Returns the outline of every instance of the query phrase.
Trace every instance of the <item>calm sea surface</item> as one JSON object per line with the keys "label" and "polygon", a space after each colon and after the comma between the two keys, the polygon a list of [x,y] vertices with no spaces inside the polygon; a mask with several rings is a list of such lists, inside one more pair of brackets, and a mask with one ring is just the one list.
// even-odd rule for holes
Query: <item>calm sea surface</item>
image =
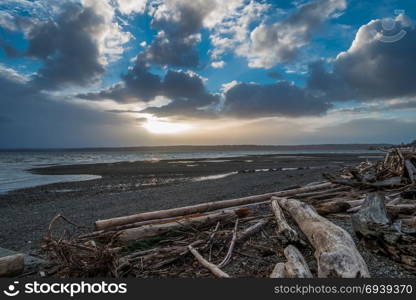
{"label": "calm sea surface", "polygon": [[237,151],[233,150],[227,151],[181,151],[171,152],[162,150],[158,151],[134,150],[76,150],[60,151],[56,150],[50,151],[0,151],[0,194],[13,190],[47,184],[61,182],[88,180],[99,178],[99,176],[93,175],[43,175],[31,174],[27,169],[38,167],[44,167],[56,165],[84,164],[129,161],[176,159],[209,158],[230,157],[249,155],[274,154],[296,154],[319,153],[377,153],[377,151],[363,150],[344,150],[321,150],[306,151],[302,150],[286,151]]}

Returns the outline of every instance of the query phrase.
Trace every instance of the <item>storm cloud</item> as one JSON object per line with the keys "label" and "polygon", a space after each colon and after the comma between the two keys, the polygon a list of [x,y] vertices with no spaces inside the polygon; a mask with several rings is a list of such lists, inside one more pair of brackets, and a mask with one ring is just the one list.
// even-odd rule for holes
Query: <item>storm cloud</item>
{"label": "storm cloud", "polygon": [[225,93],[225,102],[223,112],[228,115],[247,118],[251,118],[273,116],[282,116],[295,117],[315,115],[322,115],[332,106],[323,99],[314,96],[304,89],[285,81],[281,81],[275,84],[263,85],[252,83],[243,83],[237,84],[229,89]]}
{"label": "storm cloud", "polygon": [[[23,56],[41,60],[43,64],[32,78],[30,84],[41,90],[49,90],[74,86],[85,86],[97,82],[104,73],[108,52],[118,53],[121,44],[125,42],[126,36],[122,34],[116,24],[112,23],[113,15],[112,9],[105,1],[98,3],[87,0],[83,5],[72,2],[64,2],[59,9],[60,13],[52,19],[39,20],[16,16],[13,20],[16,25],[14,30],[24,30],[28,45],[26,50],[20,51],[14,49],[8,45],[3,43],[3,48],[8,55],[12,57]],[[110,34],[113,42],[112,49],[106,48],[106,40]]]}
{"label": "storm cloud", "polygon": [[405,31],[405,35],[400,39],[394,42],[382,42],[382,20],[373,20],[359,29],[353,42],[348,50],[339,54],[334,62],[333,71],[329,72],[325,70],[323,63],[317,63],[311,66],[311,72],[308,82],[308,88],[324,93],[331,101],[337,101],[356,100],[360,101],[387,100],[394,98],[409,97],[416,96],[416,85],[410,83],[416,76],[416,70],[413,63],[416,59],[416,27],[409,26],[409,21],[405,16],[401,15],[395,19],[397,32],[387,33],[393,35],[402,30]]}
{"label": "storm cloud", "polygon": [[91,108],[66,100],[62,97],[57,97],[37,90],[27,84],[27,79],[0,65],[0,113],[0,129],[1,135],[0,148],[41,147],[60,147],[93,145],[106,145],[106,141],[127,140],[123,133],[129,125],[129,121],[116,115]]}
{"label": "storm cloud", "polygon": [[152,113],[159,115],[186,115],[203,114],[202,108],[211,105],[216,105],[219,101],[219,95],[208,92],[205,86],[203,78],[192,71],[168,70],[163,79],[159,76],[150,72],[145,66],[138,64],[123,77],[124,81],[108,89],[95,93],[81,94],[77,97],[90,100],[95,100],[110,99],[120,103],[150,102],[160,95],[165,98],[170,102],[166,105],[161,107],[149,107],[141,112]]}

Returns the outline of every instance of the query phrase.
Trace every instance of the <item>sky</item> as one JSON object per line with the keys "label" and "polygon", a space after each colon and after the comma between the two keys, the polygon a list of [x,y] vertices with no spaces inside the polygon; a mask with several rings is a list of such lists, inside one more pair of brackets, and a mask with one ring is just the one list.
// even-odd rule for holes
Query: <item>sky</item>
{"label": "sky", "polygon": [[416,139],[416,1],[406,0],[166,0],[0,0],[0,148],[101,147],[168,145],[266,144],[271,145],[341,143],[392,143],[409,142]]}

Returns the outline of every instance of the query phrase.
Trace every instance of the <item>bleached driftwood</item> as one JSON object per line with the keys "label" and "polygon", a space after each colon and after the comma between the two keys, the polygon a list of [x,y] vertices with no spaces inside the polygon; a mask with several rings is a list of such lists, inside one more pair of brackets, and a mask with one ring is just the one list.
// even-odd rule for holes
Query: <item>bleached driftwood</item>
{"label": "bleached driftwood", "polygon": [[285,272],[285,263],[280,262],[276,264],[272,272],[269,277],[272,278],[284,278],[286,277]]}
{"label": "bleached driftwood", "polygon": [[284,253],[287,260],[285,264],[285,271],[286,277],[291,278],[311,278],[313,277],[305,260],[303,256],[297,248],[293,245],[289,245],[284,249]]}
{"label": "bleached driftwood", "polygon": [[270,200],[272,196],[286,197],[295,195],[300,193],[304,193],[333,187],[333,184],[327,182],[321,184],[294,189],[247,197],[235,199],[211,202],[195,205],[157,211],[149,212],[109,219],[96,221],[95,226],[96,230],[100,230],[104,229],[136,222],[181,216],[205,212],[227,208]]}
{"label": "bleached driftwood", "polygon": [[11,277],[19,275],[23,272],[24,268],[24,255],[22,254],[16,254],[14,255],[7,256],[3,257],[0,257],[0,277]]}
{"label": "bleached driftwood", "polygon": [[285,218],[283,212],[280,207],[276,198],[272,196],[271,207],[271,208],[275,216],[275,218],[277,225],[277,231],[278,235],[282,240],[285,244],[290,243],[295,243],[299,242],[299,237],[296,231],[290,227]]}
{"label": "bleached driftwood", "polygon": [[234,247],[236,243],[237,238],[238,220],[238,218],[235,223],[235,224],[232,237],[229,248],[226,255],[223,260],[219,265],[218,263],[218,267],[221,268],[227,265],[229,262],[231,258]]}
{"label": "bleached driftwood", "polygon": [[204,214],[197,217],[187,218],[182,219],[178,221],[170,222],[162,224],[152,224],[146,225],[136,228],[127,229],[122,231],[117,237],[119,241],[124,242],[134,241],[141,240],[168,232],[174,230],[184,228],[197,228],[201,226],[206,226],[212,224],[214,224],[220,220],[224,222],[230,221],[239,217],[247,216],[250,212],[250,210],[242,208],[243,209],[231,210],[226,210],[216,213]]}
{"label": "bleached driftwood", "polygon": [[369,272],[366,264],[362,257],[358,251],[352,237],[343,229],[318,214],[311,206],[294,199],[282,198],[277,198],[279,205],[285,210],[289,212],[315,249],[315,255],[318,265],[318,277],[356,278],[361,277],[369,277]]}
{"label": "bleached driftwood", "polygon": [[219,278],[230,278],[230,276],[219,268],[219,267],[203,258],[201,254],[194,248],[190,245],[189,244],[188,248],[190,252],[191,252],[201,265],[202,265],[206,268],[215,276]]}

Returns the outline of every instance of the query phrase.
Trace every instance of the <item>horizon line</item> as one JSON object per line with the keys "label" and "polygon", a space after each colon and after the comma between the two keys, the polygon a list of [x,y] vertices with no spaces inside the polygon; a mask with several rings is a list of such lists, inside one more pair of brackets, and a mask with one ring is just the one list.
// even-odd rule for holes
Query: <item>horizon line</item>
{"label": "horizon line", "polygon": [[286,148],[293,147],[300,147],[333,146],[390,146],[396,144],[388,143],[320,143],[316,144],[227,144],[205,145],[182,144],[174,145],[159,145],[137,146],[108,146],[74,147],[29,147],[7,148],[0,148],[0,151],[24,151],[37,150],[35,151],[44,150],[48,151],[55,150],[94,150],[117,149],[126,149],[165,148],[173,148],[188,147],[203,148],[226,147],[257,147],[261,148],[270,147],[282,147]]}

